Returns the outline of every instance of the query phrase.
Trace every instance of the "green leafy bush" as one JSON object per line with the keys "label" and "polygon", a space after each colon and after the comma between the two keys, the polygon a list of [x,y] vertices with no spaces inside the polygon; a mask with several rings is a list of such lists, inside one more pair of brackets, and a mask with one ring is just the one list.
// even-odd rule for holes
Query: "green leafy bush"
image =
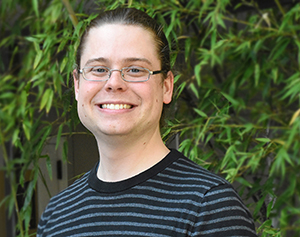
{"label": "green leafy bush", "polygon": [[[150,0],[135,1],[131,0],[80,1],[72,2],[56,0],[46,1],[32,0],[30,4],[19,1],[2,0],[1,5],[1,47],[0,69],[1,73],[0,88],[0,142],[5,161],[4,169],[10,178],[12,193],[1,202],[6,202],[11,213],[16,210],[20,236],[27,236],[31,213],[30,201],[39,173],[38,160],[51,158],[42,154],[43,147],[50,136],[57,136],[57,145],[62,136],[71,135],[78,123],[70,81],[78,38],[85,26],[95,15],[87,14],[99,12],[91,9],[91,4],[97,5],[99,9],[109,9],[124,5],[145,10],[164,25],[164,29],[173,50],[172,59],[176,76],[176,88],[168,126],[162,132],[166,141],[175,135],[179,136],[180,150],[191,159],[208,169],[220,174],[233,183],[251,210],[261,236],[299,236],[300,232],[299,180],[300,120],[300,5],[296,0],[284,5],[279,0],[275,0],[268,6],[259,5],[259,1],[242,0],[235,4],[228,0],[191,0],[187,1],[169,0],[162,1]],[[29,166],[33,167],[31,181],[26,190],[24,206],[19,210],[16,199],[18,185],[24,186],[25,173]],[[14,155],[9,155],[8,143],[14,147]],[[48,161],[49,174],[51,177],[51,165]],[[66,160],[67,142],[64,147]]]}

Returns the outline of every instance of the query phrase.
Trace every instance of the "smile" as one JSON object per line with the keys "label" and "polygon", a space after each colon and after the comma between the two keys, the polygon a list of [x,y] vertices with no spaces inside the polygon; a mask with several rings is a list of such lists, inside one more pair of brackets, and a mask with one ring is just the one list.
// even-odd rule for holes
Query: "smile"
{"label": "smile", "polygon": [[126,104],[102,104],[101,103],[100,108],[105,109],[117,110],[124,109],[130,109],[134,106]]}

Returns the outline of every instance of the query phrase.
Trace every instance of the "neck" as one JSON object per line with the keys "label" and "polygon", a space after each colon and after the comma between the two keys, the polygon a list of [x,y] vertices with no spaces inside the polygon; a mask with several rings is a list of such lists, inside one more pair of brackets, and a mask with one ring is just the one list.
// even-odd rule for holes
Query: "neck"
{"label": "neck", "polygon": [[136,175],[148,169],[160,161],[169,153],[169,149],[164,144],[160,136],[159,129],[151,137],[135,138],[130,138],[126,136],[105,136],[97,140],[100,157],[99,167],[97,174],[98,178],[104,181],[111,182],[115,182],[127,179]]}

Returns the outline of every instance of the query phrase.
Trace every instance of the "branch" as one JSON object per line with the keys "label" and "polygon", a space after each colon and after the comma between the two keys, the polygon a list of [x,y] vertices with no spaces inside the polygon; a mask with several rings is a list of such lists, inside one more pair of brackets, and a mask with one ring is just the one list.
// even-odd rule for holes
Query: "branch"
{"label": "branch", "polygon": [[62,0],[62,1],[66,8],[69,14],[69,16],[71,20],[74,27],[75,28],[77,26],[78,22],[78,20],[74,11],[71,5],[70,4],[69,0]]}
{"label": "branch", "polygon": [[285,15],[285,12],[283,8],[278,0],[274,0],[277,6],[282,14],[283,15]]}
{"label": "branch", "polygon": [[[10,171],[9,178],[11,191],[15,208],[15,212],[17,216],[17,223],[20,233],[19,237],[20,236],[23,237],[25,236],[23,226],[23,218],[21,218],[20,212],[17,199],[17,195],[16,186],[13,184],[16,184],[14,177],[14,174],[11,172]],[[6,148],[4,143],[4,138],[3,133],[0,133],[1,138],[0,141],[3,141],[3,143],[1,144],[1,148],[0,150],[2,151],[4,158],[6,168],[7,167],[9,167],[9,162],[10,162]]]}

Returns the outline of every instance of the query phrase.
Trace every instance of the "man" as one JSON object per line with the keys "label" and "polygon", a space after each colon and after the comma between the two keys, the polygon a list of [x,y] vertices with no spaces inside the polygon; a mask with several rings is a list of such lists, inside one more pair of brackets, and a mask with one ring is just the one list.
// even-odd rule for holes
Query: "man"
{"label": "man", "polygon": [[256,236],[253,222],[250,214],[234,190],[228,182],[195,164],[176,150],[169,150],[161,140],[159,123],[164,104],[171,103],[174,77],[170,69],[169,46],[160,26],[146,14],[136,9],[117,9],[102,14],[93,21],[82,37],[77,56],[78,68],[74,70],[75,97],[78,103],[78,113],[81,121],[95,136],[99,151],[99,161],[92,170],[64,191],[52,198],[39,223],[38,236]]}

